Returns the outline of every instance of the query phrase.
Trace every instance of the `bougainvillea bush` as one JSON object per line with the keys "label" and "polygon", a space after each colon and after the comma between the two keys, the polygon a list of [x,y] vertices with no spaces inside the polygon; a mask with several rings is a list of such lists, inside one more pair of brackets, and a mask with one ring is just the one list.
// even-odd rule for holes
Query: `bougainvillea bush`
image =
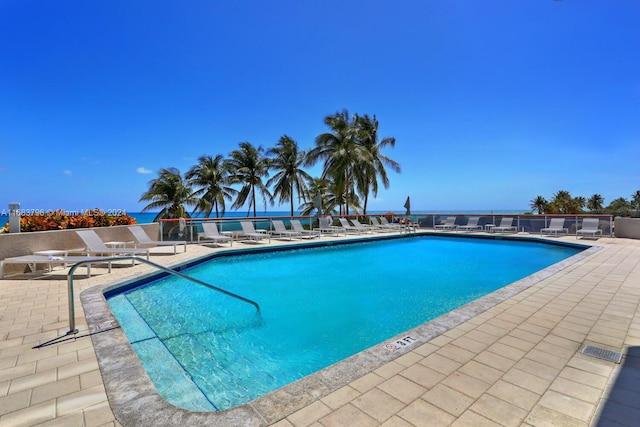
{"label": "bougainvillea bush", "polygon": [[[97,208],[96,209],[88,210],[81,213],[69,214],[62,210],[43,213],[24,215],[20,216],[20,224],[21,232],[84,228],[99,227],[105,227],[119,225],[131,225],[136,224],[136,219],[125,214],[111,215]],[[3,227],[4,232],[9,232],[9,221]]]}

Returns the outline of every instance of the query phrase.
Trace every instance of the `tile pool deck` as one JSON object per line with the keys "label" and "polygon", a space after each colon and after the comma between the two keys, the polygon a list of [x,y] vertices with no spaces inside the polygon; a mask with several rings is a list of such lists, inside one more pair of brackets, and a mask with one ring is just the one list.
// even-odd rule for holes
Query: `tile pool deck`
{"label": "tile pool deck", "polygon": [[[274,420],[265,420],[261,425],[292,426],[434,426],[441,425],[464,426],[635,426],[640,425],[640,240],[601,238],[596,241],[577,241],[600,246],[598,250],[570,265],[545,277],[504,300],[495,300],[486,310],[463,321],[427,342],[415,345],[404,354],[326,395],[320,395],[298,410],[273,408]],[[152,270],[148,265],[129,266],[107,270],[92,268],[93,277],[86,279],[81,268],[75,282],[77,338],[36,349],[32,347],[66,334],[68,327],[66,270],[57,270],[39,277],[15,276],[0,280],[0,426],[36,425],[83,426],[120,425],[109,402],[92,340],[87,335],[88,329],[79,295],[86,289],[126,280]],[[190,244],[187,252],[175,255],[167,248],[153,249],[152,260],[165,265],[175,264],[219,250]],[[624,353],[620,364],[582,354],[584,344]],[[576,242],[575,236],[552,239]],[[235,244],[233,248],[247,248],[251,245]],[[167,421],[166,425],[189,424]],[[273,240],[271,244],[282,244],[286,242]]]}

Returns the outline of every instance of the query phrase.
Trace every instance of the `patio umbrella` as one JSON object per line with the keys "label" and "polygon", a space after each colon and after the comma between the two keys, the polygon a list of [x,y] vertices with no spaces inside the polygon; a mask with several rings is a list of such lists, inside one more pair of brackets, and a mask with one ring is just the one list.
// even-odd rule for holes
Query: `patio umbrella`
{"label": "patio umbrella", "polygon": [[408,216],[411,215],[410,206],[410,197],[408,196],[404,205],[404,208],[406,208],[406,213],[404,214]]}

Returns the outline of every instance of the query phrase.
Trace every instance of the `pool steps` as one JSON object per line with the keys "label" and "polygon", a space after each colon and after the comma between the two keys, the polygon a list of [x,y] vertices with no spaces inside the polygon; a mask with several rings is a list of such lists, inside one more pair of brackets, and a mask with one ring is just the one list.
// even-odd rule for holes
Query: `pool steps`
{"label": "pool steps", "polygon": [[[105,258],[110,262],[122,260],[126,260],[139,261],[154,267],[170,274],[193,282],[229,296],[248,303],[254,306],[259,313],[261,308],[258,303],[254,301],[205,282],[183,274],[172,269],[142,258],[134,256],[118,256]],[[94,260],[76,262],[71,268],[68,274],[68,290],[69,312],[69,330],[66,335],[75,334],[79,331],[75,327],[75,317],[74,296],[73,279],[75,271],[81,265],[91,262],[96,262]]]}

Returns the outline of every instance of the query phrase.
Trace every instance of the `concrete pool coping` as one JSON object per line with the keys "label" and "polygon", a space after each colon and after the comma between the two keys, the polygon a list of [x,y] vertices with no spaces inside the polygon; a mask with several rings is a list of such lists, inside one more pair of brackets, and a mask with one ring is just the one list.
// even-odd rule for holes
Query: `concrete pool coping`
{"label": "concrete pool coping", "polygon": [[[581,252],[411,330],[398,335],[385,342],[394,342],[408,335],[417,340],[392,352],[385,348],[382,343],[239,407],[219,412],[194,412],[175,407],[166,401],[158,394],[123,331],[119,328],[103,295],[104,291],[127,284],[130,280],[117,284],[109,283],[89,288],[80,294],[89,330],[94,332],[91,336],[112,410],[123,425],[263,425],[275,423],[352,382],[403,356],[422,345],[566,268],[585,259],[600,250],[600,246],[592,246]],[[536,238],[513,236],[489,236],[490,238],[546,242]],[[448,233],[423,233],[431,235],[452,235]],[[344,239],[336,239],[329,243],[336,243]],[[230,250],[224,252],[233,253],[237,251]],[[554,239],[551,244],[559,244]],[[468,233],[465,237],[474,238]]]}

